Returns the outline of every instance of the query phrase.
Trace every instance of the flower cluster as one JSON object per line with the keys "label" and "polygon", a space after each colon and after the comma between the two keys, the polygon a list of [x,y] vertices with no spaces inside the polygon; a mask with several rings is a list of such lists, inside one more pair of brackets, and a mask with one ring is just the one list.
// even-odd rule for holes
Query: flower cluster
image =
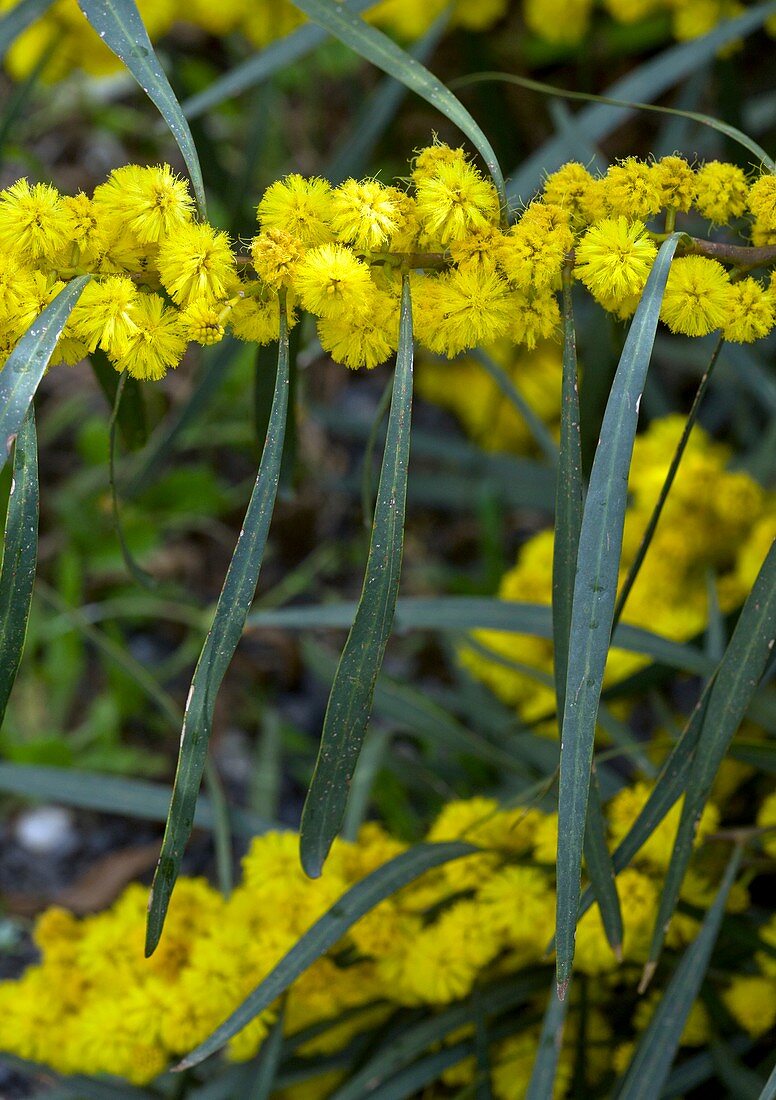
{"label": "flower cluster", "polygon": [[[625,606],[623,621],[677,641],[686,641],[703,632],[708,620],[708,578],[713,575],[720,609],[726,613],[740,605],[748,594],[776,532],[776,498],[746,473],[728,468],[728,448],[711,440],[701,428],[695,427],[640,573]],[[552,671],[553,652],[550,640],[487,630],[474,632],[474,647],[463,646],[461,658],[465,666],[529,721],[554,711],[554,691],[545,680]],[[671,416],[654,422],[636,440],[629,484],[630,499],[626,514],[620,577],[622,583],[640,545],[685,423],[681,416]],[[520,549],[516,565],[503,576],[498,595],[504,600],[551,604],[553,535],[551,529],[534,534]],[[648,662],[644,656],[614,648],[610,651],[604,682],[607,687],[627,677]],[[536,670],[536,678],[514,667],[514,663]]]}
{"label": "flower cluster", "polygon": [[[109,911],[80,920],[60,908],[49,909],[38,921],[35,936],[42,958],[18,980],[0,983],[4,1050],[68,1073],[111,1073],[143,1085],[203,1039],[237,1006],[319,916],[351,886],[405,848],[374,822],[363,827],[356,843],[337,841],[322,878],[311,882],[299,871],[296,834],[271,832],[255,839],[243,864],[243,882],[227,900],[200,878],[179,881],[159,949],[148,961],[142,957],[146,889],[131,885]],[[284,1003],[284,1029],[290,1038],[315,1024],[315,1037],[299,1043],[302,1058],[339,1051],[356,1035],[379,1027],[399,1008],[439,1007],[463,999],[477,986],[544,964],[555,906],[553,869],[558,817],[531,807],[503,809],[488,797],[448,803],[427,834],[430,842],[465,838],[483,850],[429,872],[362,918],[329,954],[316,962],[293,984]],[[634,1031],[645,1027],[653,1001],[635,1002],[634,977],[644,959],[680,812],[677,805],[617,881],[624,921],[623,964],[615,959],[595,907],[582,918],[577,935],[577,962],[580,972],[594,977],[585,1024],[598,1035],[595,1075],[610,1071],[616,1041],[606,1017],[607,1003],[627,996],[635,1005]],[[528,1081],[538,1039],[537,1013],[551,978],[547,969],[535,991],[526,993],[525,1024],[516,1021],[516,1035],[493,1044],[493,1091],[498,1100],[514,1100]],[[771,958],[758,959],[759,968],[744,978],[718,983],[730,1011],[743,1027],[756,1035],[768,1029],[776,1012],[776,971]],[[681,896],[695,912],[709,907],[725,852],[705,840],[719,825],[719,809],[710,803],[700,823],[697,850]],[[611,843],[618,843],[644,804],[649,786],[624,787],[607,808]],[[278,1013],[274,1004],[231,1040],[227,1057],[238,1062],[254,1057]],[[697,934],[698,919],[681,911],[671,925],[669,944],[679,950]],[[709,1037],[705,1009],[697,1005],[683,1040],[686,1046],[702,1043]],[[443,1083],[463,1087],[475,1079],[474,1058],[446,1070]],[[281,1093],[286,1100],[326,1096],[336,1084],[336,1078],[309,1092],[309,1084]],[[747,890],[739,883],[728,900],[731,911],[742,912],[748,904]],[[573,1053],[564,1049],[561,1079],[568,1083]],[[776,945],[776,920],[759,931],[765,941]],[[570,1039],[577,1028],[579,1005],[572,1005]]]}
{"label": "flower cluster", "polygon": [[166,167],[120,167],[90,195],[62,196],[50,185],[19,180],[0,194],[0,354],[6,355],[34,318],[74,274],[94,276],[70,318],[57,357],[72,364],[99,346],[120,370],[154,380],[179,363],[188,342],[215,343],[230,329],[240,339],[266,344],[278,337],[281,302],[292,326],[300,307],[316,318],[321,345],[337,361],[353,368],[381,364],[397,349],[402,275],[410,275],[415,337],[428,351],[448,357],[500,339],[529,348],[558,335],[560,316],[557,293],[565,264],[603,307],[624,318],[634,312],[658,249],[648,222],[664,211],[673,219],[692,210],[721,225],[749,215],[753,249],[696,241],[672,266],[660,316],[672,331],[700,337],[718,328],[728,340],[747,342],[766,336],[776,324],[776,275],[766,284],[751,276],[739,278],[716,259],[693,252],[702,246],[749,268],[776,262],[776,176],[762,175],[750,183],[738,167],[714,162],[694,168],[677,156],[652,164],[629,158],[598,178],[571,162],[547,179],[543,192],[508,228],[494,187],[461,150],[437,143],[420,151],[413,163],[409,188],[350,178],[334,189],[326,180],[292,174],[270,185],[258,204],[259,233],[251,240],[249,254],[236,255],[226,234],[196,219],[187,184]]}

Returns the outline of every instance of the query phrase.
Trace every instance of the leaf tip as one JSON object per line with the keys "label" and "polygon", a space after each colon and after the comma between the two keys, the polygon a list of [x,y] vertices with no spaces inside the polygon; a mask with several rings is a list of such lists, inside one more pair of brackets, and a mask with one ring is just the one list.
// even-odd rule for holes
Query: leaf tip
{"label": "leaf tip", "polygon": [[558,1000],[563,1002],[565,999],[569,984],[570,979],[558,980],[556,986]]}
{"label": "leaf tip", "polygon": [[617,943],[612,945],[612,950],[619,965],[623,962],[623,949],[621,943]]}
{"label": "leaf tip", "polygon": [[657,967],[657,961],[650,961],[645,964],[641,979],[638,988],[638,992],[641,996],[645,993],[651,981]]}

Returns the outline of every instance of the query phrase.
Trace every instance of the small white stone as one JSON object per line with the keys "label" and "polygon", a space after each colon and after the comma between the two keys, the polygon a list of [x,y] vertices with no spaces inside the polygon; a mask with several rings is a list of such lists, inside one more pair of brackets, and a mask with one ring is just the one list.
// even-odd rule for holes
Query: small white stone
{"label": "small white stone", "polygon": [[69,810],[55,806],[42,806],[24,811],[17,819],[14,825],[14,834],[18,843],[27,850],[39,854],[65,854],[71,851],[77,846],[78,840],[73,824],[72,814]]}

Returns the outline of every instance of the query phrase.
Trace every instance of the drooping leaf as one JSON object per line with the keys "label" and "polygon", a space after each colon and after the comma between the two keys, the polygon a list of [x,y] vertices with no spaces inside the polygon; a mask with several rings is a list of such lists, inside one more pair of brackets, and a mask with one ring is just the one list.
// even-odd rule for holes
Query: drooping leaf
{"label": "drooping leaf", "polygon": [[708,703],[686,785],[686,794],[670,862],[662,887],[645,976],[647,981],[655,967],[678,900],[681,887],[691,856],[697,828],[718,771],[732,740],[746,713],[749,703],[772,656],[776,633],[776,540],[774,540],[744,606],[710,691]]}
{"label": "drooping leaf", "polygon": [[[456,80],[453,85],[457,87],[475,83],[494,81],[508,83],[561,99],[576,100],[601,104],[624,109],[631,112],[644,111],[679,117],[707,126],[721,133],[753,154],[768,172],[776,172],[776,163],[756,141],[739,129],[723,121],[702,113],[596,94],[564,89],[525,77],[503,72],[483,72]],[[578,136],[579,130],[575,124],[574,131]]]}
{"label": "drooping leaf", "polygon": [[239,642],[257,585],[279,482],[288,399],[289,373],[289,344],[285,310],[281,309],[278,367],[272,415],[259,469],[243,524],[215,611],[213,620],[195,670],[184,715],[179,756],[169,813],[149,904],[146,950],[150,955],[158,943],[173,888],[179,872],[184,849],[191,832],[199,789],[206,758],[216,698],[221,683]]}
{"label": "drooping leaf", "polygon": [[123,63],[160,112],[171,132],[182,154],[190,175],[200,215],[206,218],[206,203],[201,168],[191,132],[177,99],[159,62],[134,0],[78,0],[79,6],[90,24],[99,37]]}
{"label": "drooping leaf", "polygon": [[227,1020],[175,1067],[181,1071],[195,1066],[223,1046],[248,1023],[268,1007],[303,973],[344,935],[353,924],[377,905],[432,868],[477,852],[476,846],[462,842],[419,844],[387,862],[348,890],[332,907],[309,928],[293,947]]}
{"label": "drooping leaf", "polygon": [[[641,103],[652,102],[669,89],[696,71],[699,67],[713,59],[723,47],[756,31],[768,18],[776,13],[776,0],[749,9],[735,19],[722,21],[707,34],[672,46],[615,82],[603,92],[608,98]],[[538,188],[547,174],[557,169],[567,158],[567,145],[563,135],[548,140],[534,153],[525,159],[509,181],[507,190],[510,201],[517,202],[521,197],[526,198]],[[576,131],[590,143],[597,143],[614,131],[635,112],[632,108],[596,104],[578,113],[574,120]]]}
{"label": "drooping leaf", "polygon": [[673,234],[661,246],[628,333],[607,404],[599,442],[595,455],[582,519],[570,625],[568,668],[564,701],[560,762],[556,926],[558,983],[561,993],[570,979],[579,900],[581,865],[596,719],[611,636],[626,507],[628,475],[638,419],[638,409],[651,356],[663,294],[673,256],[682,234]]}
{"label": "drooping leaf", "polygon": [[729,862],[715,901],[705,916],[700,931],[680,961],[640,1041],[617,1094],[617,1100],[650,1100],[661,1093],[677,1051],[687,1018],[703,982],[724,914],[726,901],[741,862],[742,848],[737,846]]}
{"label": "drooping leaf", "polygon": [[307,874],[317,878],[343,819],[349,787],[370,716],[374,689],[392,627],[401,571],[410,443],[414,347],[409,279],[403,282],[399,344],[386,440],[370,545],[361,596],[349,635],[342,653],[328,703],[317,761],[303,810],[300,831],[301,862]]}
{"label": "drooping leaf", "polygon": [[90,276],[84,275],[73,279],[39,315],[19,341],[0,372],[0,468],[7,460],[12,446],[20,430],[35,393],[52,357],[55,347],[67,320]]}
{"label": "drooping leaf", "polygon": [[25,641],[37,561],[39,504],[38,461],[34,411],[31,405],[15,441],[13,474],[6,518],[0,585],[0,727],[21,660]]}
{"label": "drooping leaf", "polygon": [[504,179],[493,148],[480,127],[462,104],[440,80],[380,30],[366,23],[356,15],[326,0],[292,0],[293,5],[305,13],[308,17],[361,56],[414,91],[453,122],[469,139],[481,155],[490,173],[503,210],[507,210]]}

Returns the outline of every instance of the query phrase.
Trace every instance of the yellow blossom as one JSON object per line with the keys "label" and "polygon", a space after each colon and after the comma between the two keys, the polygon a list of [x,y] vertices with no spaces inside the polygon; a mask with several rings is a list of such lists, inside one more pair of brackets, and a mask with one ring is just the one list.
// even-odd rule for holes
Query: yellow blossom
{"label": "yellow blossom", "polygon": [[727,271],[716,261],[700,256],[688,256],[674,260],[668,278],[659,316],[673,332],[691,336],[703,336],[725,325],[730,315],[731,299],[731,286]]}

